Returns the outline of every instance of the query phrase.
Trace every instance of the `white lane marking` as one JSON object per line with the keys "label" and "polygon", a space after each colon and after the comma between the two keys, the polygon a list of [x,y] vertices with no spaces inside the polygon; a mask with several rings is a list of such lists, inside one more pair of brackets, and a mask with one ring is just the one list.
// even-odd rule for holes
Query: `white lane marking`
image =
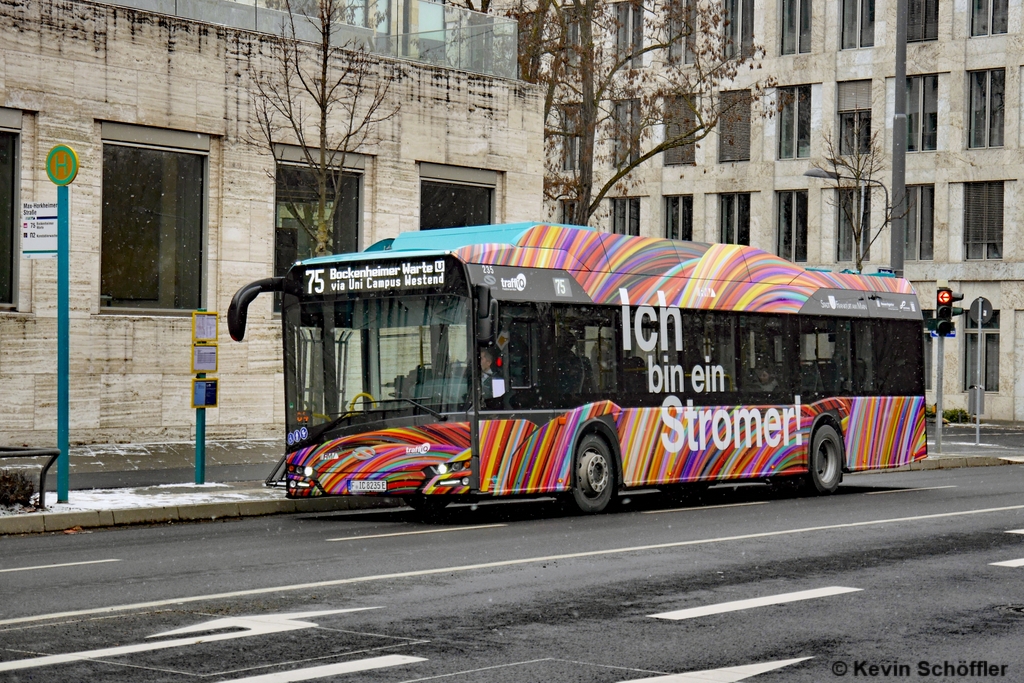
{"label": "white lane marking", "polygon": [[[88,660],[194,645],[204,643],[311,628],[316,628],[317,624],[304,619],[321,616],[375,609],[380,607],[365,607],[307,612],[261,615],[218,619],[149,636],[155,638],[196,633],[206,634],[197,637],[193,637],[53,655],[48,655],[12,661],[0,662],[0,671],[27,669]],[[225,629],[245,629],[211,635],[210,631],[219,631]]]}
{"label": "white lane marking", "polygon": [[649,510],[641,511],[642,514],[657,514],[688,511],[697,511],[726,508],[749,506],[766,504],[770,501],[757,501],[751,502],[705,506],[700,506],[659,510]]}
{"label": "white lane marking", "polygon": [[808,527],[713,538],[614,548],[546,556],[539,556],[474,564],[443,567],[286,585],[219,593],[198,595],[135,603],[14,618],[0,620],[0,626],[123,611],[155,608],[197,602],[285,592],[304,591],[342,585],[461,572],[572,559],[676,548],[717,543],[775,537],[822,531],[853,528],[1020,510],[1024,510],[1024,504],[1002,507],[978,509]]}
{"label": "white lane marking", "polygon": [[357,540],[381,538],[450,532],[480,529],[504,527],[508,524],[489,524],[487,525],[478,525],[439,529],[424,530],[370,535],[363,535],[325,539],[329,542],[350,541]]}
{"label": "white lane marking", "polygon": [[816,589],[715,604],[650,615],[650,617],[671,620],[680,620],[771,605],[788,603],[861,591],[864,589],[833,586]]}
{"label": "white lane marking", "polygon": [[105,559],[103,560],[85,561],[68,563],[44,565],[27,567],[23,567],[4,569],[0,569],[0,573],[46,569],[59,568],[73,566],[87,565],[104,563],[117,562],[122,561],[119,559]]}
{"label": "white lane marking", "polygon": [[778,669],[811,659],[811,657],[803,657],[794,659],[708,670],[629,680],[620,683],[735,683],[763,673]]}
{"label": "white lane marking", "polygon": [[1018,529],[1014,530],[1008,530],[1007,533],[1020,534],[1024,534],[1024,529]]}
{"label": "white lane marking", "polygon": [[1024,559],[1017,559],[1013,560],[991,563],[991,566],[1011,567],[1012,568],[1020,567],[1024,567]]}
{"label": "white lane marking", "polygon": [[225,679],[224,683],[284,683],[288,683],[311,680],[336,675],[410,664],[425,661],[425,658],[396,655],[378,657],[363,659],[284,672],[267,674],[250,677],[233,679]]}
{"label": "white lane marking", "polygon": [[956,485],[947,485],[945,486],[923,487],[903,489],[899,489],[880,491],[876,491],[866,492],[865,495],[876,495],[894,493],[919,491],[936,490],[943,489],[956,488]]}

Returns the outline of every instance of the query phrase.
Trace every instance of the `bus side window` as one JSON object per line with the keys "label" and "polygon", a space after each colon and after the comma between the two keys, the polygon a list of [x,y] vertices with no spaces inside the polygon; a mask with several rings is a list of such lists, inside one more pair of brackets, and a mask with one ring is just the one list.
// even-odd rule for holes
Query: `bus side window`
{"label": "bus side window", "polygon": [[537,328],[533,321],[518,319],[510,321],[509,330],[509,343],[507,353],[508,372],[511,389],[531,389],[536,386],[536,365],[534,355],[535,351],[538,347],[537,340]]}

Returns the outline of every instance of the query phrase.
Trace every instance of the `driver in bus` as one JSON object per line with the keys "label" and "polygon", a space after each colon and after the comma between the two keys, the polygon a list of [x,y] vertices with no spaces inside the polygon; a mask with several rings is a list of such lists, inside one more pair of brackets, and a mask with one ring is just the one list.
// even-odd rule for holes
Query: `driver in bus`
{"label": "driver in bus", "polygon": [[493,391],[493,382],[495,375],[495,371],[494,364],[496,355],[496,351],[492,346],[487,346],[480,349],[481,385],[482,393],[481,395],[483,399],[489,399],[494,398]]}

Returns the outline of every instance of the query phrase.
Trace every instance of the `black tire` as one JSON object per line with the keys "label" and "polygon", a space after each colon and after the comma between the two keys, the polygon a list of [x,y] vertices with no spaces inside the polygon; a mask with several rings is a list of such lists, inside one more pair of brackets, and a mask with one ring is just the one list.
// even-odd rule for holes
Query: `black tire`
{"label": "black tire", "polygon": [[439,515],[451,502],[447,496],[432,496],[417,495],[405,497],[404,500],[411,508],[425,516],[430,517]]}
{"label": "black tire", "polygon": [[595,434],[588,434],[578,442],[573,462],[573,481],[572,496],[576,505],[582,513],[593,514],[605,510],[616,495],[617,481],[616,460],[605,440]]}
{"label": "black tire", "polygon": [[826,424],[820,426],[815,430],[812,440],[811,448],[808,455],[808,471],[806,481],[807,490],[812,493],[826,495],[836,491],[842,479],[843,452],[842,441],[837,431],[831,426]]}

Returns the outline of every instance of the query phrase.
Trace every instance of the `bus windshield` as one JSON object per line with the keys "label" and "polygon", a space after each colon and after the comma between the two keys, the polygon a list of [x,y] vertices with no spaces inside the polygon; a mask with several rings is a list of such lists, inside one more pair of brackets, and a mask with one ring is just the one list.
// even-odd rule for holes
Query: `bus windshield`
{"label": "bus windshield", "polygon": [[399,297],[379,297],[331,301],[296,301],[285,308],[285,374],[288,434],[296,434],[295,442],[325,434],[331,427],[423,413],[437,417],[445,412],[464,411],[469,408],[468,329],[469,298],[453,295],[407,295]]}

